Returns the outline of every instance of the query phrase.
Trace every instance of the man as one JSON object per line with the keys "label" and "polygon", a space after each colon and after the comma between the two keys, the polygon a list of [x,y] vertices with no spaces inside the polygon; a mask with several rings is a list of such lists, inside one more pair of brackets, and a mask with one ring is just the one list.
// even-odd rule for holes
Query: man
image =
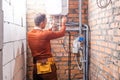
{"label": "man", "polygon": [[65,16],[64,18],[63,16],[61,26],[62,26],[60,30],[58,31],[45,30],[46,22],[47,24],[47,19],[45,14],[38,14],[34,20],[36,26],[35,28],[28,32],[28,43],[32,53],[34,61],[34,65],[33,76],[34,80],[57,80],[56,66],[54,61],[52,57],[51,49],[50,40],[55,39],[61,37],[63,37],[65,35],[65,31],[66,27],[65,24],[67,20]]}

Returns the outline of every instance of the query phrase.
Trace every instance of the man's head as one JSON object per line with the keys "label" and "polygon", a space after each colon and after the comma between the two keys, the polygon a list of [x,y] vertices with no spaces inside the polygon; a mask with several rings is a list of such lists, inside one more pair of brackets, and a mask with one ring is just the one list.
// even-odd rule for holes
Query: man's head
{"label": "man's head", "polygon": [[34,20],[36,26],[37,26],[43,29],[45,28],[47,21],[46,15],[45,14],[41,14],[41,13],[37,15]]}

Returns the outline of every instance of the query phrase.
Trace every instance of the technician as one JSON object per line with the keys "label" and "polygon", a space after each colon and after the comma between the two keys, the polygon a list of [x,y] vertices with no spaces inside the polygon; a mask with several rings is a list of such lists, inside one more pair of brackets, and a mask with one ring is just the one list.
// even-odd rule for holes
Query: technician
{"label": "technician", "polygon": [[37,15],[34,20],[36,26],[32,30],[28,32],[27,36],[28,40],[28,44],[31,50],[33,58],[34,66],[33,75],[33,79],[36,80],[57,80],[57,78],[56,67],[55,62],[52,55],[51,51],[51,47],[50,40],[62,37],[66,34],[65,33],[66,26],[65,26],[67,19],[68,18],[64,17],[62,18],[61,27],[61,29],[59,31],[45,30],[45,27],[47,23],[47,19],[45,14],[41,14],[41,13]]}

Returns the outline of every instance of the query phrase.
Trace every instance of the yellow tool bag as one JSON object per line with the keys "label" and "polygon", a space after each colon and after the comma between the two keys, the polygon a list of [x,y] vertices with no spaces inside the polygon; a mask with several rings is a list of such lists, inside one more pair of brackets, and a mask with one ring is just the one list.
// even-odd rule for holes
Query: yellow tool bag
{"label": "yellow tool bag", "polygon": [[36,66],[37,64],[37,74],[44,74],[52,72],[51,65],[54,64],[53,59],[54,58],[48,58],[48,59],[45,63],[45,64],[38,62],[37,62]]}

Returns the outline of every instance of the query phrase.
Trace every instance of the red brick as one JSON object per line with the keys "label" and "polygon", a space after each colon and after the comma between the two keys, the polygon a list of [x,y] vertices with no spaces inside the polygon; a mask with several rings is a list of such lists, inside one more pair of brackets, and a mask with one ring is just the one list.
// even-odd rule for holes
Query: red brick
{"label": "red brick", "polygon": [[111,54],[112,52],[112,50],[108,48],[105,48],[105,53]]}
{"label": "red brick", "polygon": [[66,57],[61,58],[62,61],[68,61],[68,58]]}

